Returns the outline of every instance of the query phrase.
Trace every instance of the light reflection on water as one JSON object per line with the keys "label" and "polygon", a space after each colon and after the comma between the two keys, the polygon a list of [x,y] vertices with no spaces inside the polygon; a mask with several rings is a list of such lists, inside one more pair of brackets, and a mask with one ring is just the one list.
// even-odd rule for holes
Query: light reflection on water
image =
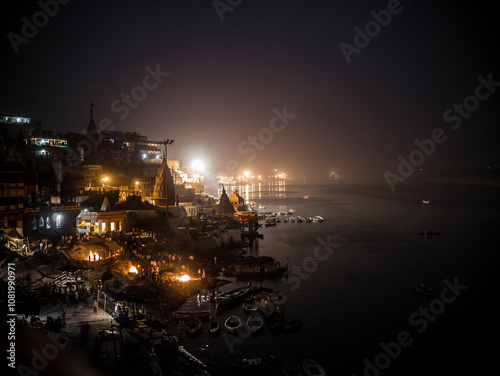
{"label": "light reflection on water", "polygon": [[[265,354],[271,351],[285,360],[314,358],[326,367],[329,374],[362,374],[363,359],[375,356],[379,350],[378,344],[383,341],[392,341],[400,330],[409,330],[408,315],[429,302],[414,292],[415,282],[423,280],[440,290],[445,278],[452,279],[456,276],[464,283],[474,285],[477,292],[487,275],[493,275],[493,252],[487,252],[495,242],[498,213],[488,208],[488,203],[495,198],[479,189],[473,194],[470,187],[463,191],[453,187],[408,186],[392,195],[386,187],[375,186],[322,184],[317,186],[287,182],[282,184],[240,185],[225,188],[229,195],[234,187],[246,201],[254,201],[267,207],[263,211],[284,211],[295,207],[297,215],[321,215],[324,219],[324,223],[280,223],[275,227],[262,227],[259,231],[265,238],[256,240],[249,249],[249,254],[272,256],[281,262],[302,267],[305,259],[312,256],[318,240],[337,235],[342,239],[340,247],[301,282],[299,288],[292,290],[285,279],[268,279],[260,281],[265,286],[283,289],[287,297],[285,314],[288,318],[298,315],[303,315],[304,328],[293,335],[273,335],[267,330],[259,337],[252,337],[235,346],[235,354],[230,353],[221,335],[211,339],[205,332],[197,338],[185,338],[183,345],[223,374],[239,355]],[[480,298],[464,294],[458,314],[435,322],[429,335],[443,331],[449,335],[451,326],[457,325],[462,311],[473,305]],[[222,322],[230,315],[246,316],[238,305],[218,311],[218,316]],[[441,231],[443,236],[424,238],[416,233],[429,226]],[[227,285],[226,289],[246,284],[246,279],[232,279],[234,283]],[[422,199],[431,197],[431,205],[422,205]],[[302,198],[304,194],[311,196],[306,200]]]}

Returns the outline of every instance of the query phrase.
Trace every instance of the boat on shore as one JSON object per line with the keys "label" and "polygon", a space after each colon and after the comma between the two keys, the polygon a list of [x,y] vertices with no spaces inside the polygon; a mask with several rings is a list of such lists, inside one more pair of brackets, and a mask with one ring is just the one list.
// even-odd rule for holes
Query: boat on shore
{"label": "boat on shore", "polygon": [[253,333],[256,333],[263,329],[264,322],[263,318],[258,314],[257,313],[253,313],[248,317],[247,322],[248,329]]}
{"label": "boat on shore", "polygon": [[225,322],[224,325],[227,331],[234,334],[237,330],[241,328],[242,324],[242,323],[241,319],[237,316],[233,316],[235,315],[228,317]]}
{"label": "boat on shore", "polygon": [[179,311],[175,311],[171,314],[174,319],[178,319],[187,320],[195,318],[206,318],[210,316],[210,310],[192,311],[194,310],[177,310]]}
{"label": "boat on shore", "polygon": [[250,290],[250,286],[242,286],[244,287],[235,288],[219,294],[215,297],[215,302],[220,305],[233,303],[238,301],[248,294]]}

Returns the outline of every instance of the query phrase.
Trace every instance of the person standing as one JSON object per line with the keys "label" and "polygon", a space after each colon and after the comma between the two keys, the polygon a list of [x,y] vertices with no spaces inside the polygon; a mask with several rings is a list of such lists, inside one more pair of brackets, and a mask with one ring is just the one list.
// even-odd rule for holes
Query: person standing
{"label": "person standing", "polygon": [[98,305],[97,300],[98,299],[94,300],[93,306],[94,314],[97,314],[97,309]]}

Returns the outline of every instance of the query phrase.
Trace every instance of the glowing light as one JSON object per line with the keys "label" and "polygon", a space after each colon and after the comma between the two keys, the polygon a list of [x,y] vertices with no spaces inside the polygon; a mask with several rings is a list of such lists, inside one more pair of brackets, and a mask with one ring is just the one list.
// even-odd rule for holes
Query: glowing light
{"label": "glowing light", "polygon": [[91,250],[89,253],[89,259],[92,263],[92,261],[97,261],[101,259],[100,255],[97,253],[93,253]]}
{"label": "glowing light", "polygon": [[244,173],[245,177],[249,177],[250,176],[250,172],[249,171],[245,171]]}
{"label": "glowing light", "polygon": [[197,159],[193,161],[191,166],[194,170],[199,172],[204,171],[205,167],[204,162],[198,159]]}
{"label": "glowing light", "polygon": [[131,266],[129,269],[129,273],[139,274],[138,273],[138,271],[136,267],[135,266]]}
{"label": "glowing light", "polygon": [[184,282],[188,282],[190,279],[191,278],[187,275],[181,275],[183,276],[179,277],[179,281]]}

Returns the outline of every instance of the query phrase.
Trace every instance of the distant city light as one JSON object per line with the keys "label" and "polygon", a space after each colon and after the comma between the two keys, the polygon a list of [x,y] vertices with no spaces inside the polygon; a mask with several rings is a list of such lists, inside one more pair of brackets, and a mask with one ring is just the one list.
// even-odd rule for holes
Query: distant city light
{"label": "distant city light", "polygon": [[179,281],[183,282],[187,282],[191,279],[190,278],[189,276],[184,274],[184,276],[183,274],[180,278],[179,276]]}

